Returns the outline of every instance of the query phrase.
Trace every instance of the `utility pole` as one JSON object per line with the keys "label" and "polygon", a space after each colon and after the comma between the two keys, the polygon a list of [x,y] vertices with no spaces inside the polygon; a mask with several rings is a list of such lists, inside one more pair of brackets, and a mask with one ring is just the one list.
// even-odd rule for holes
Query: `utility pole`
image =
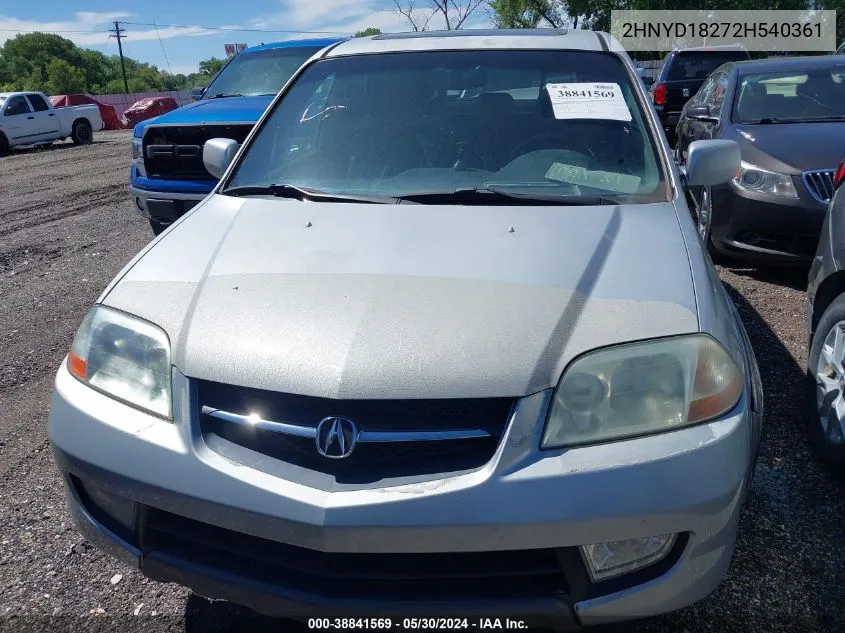
{"label": "utility pole", "polygon": [[114,27],[109,37],[115,37],[118,45],[123,80],[126,94],[129,93],[122,47],[121,38],[126,36],[122,35],[126,30],[119,28],[119,22],[115,20]]}

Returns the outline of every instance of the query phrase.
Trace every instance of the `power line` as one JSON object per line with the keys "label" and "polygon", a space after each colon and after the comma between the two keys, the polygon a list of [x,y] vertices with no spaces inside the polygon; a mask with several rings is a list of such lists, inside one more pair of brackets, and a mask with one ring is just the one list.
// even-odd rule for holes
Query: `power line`
{"label": "power line", "polygon": [[155,24],[155,21],[153,21],[158,38],[167,64],[170,75],[173,75],[172,71],[166,51],[163,42],[159,33],[158,28]]}

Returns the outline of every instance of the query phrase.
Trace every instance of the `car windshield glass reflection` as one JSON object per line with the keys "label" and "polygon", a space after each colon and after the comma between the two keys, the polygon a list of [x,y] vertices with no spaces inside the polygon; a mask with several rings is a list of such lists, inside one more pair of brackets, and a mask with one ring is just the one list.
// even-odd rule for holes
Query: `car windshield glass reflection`
{"label": "car windshield glass reflection", "polygon": [[288,81],[295,71],[314,54],[319,51],[320,47],[297,47],[285,49],[267,50],[238,54],[218,75],[205,92],[205,98],[234,96],[275,95]]}
{"label": "car windshield glass reflection", "polygon": [[501,194],[487,196],[491,203],[506,203],[505,190],[525,198],[535,194],[538,198],[599,196],[617,202],[647,202],[667,199],[666,182],[641,105],[632,85],[633,78],[619,59],[609,54],[568,51],[462,51],[384,54],[327,59],[312,64],[288,90],[247,151],[228,186],[229,190],[287,185],[322,193],[397,197],[439,194],[415,199],[421,204],[448,204],[450,192],[465,201],[467,189],[495,189]]}
{"label": "car windshield glass reflection", "polygon": [[742,123],[794,122],[824,120],[836,120],[845,118],[845,67],[809,71],[793,70],[789,71],[741,76],[737,92],[734,110],[734,122]]}
{"label": "car windshield glass reflection", "polygon": [[736,52],[721,52],[710,51],[701,53],[687,52],[678,53],[668,69],[667,81],[698,80],[703,81],[722,64],[744,58],[741,54]]}

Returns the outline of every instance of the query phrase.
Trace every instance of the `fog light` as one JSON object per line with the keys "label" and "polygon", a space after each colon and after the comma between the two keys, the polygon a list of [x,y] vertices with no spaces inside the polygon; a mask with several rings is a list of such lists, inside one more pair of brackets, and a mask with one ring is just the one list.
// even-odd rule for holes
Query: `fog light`
{"label": "fog light", "polygon": [[599,543],[580,546],[581,553],[593,583],[637,570],[652,564],[664,558],[671,549],[676,540],[677,534],[670,534],[637,539]]}

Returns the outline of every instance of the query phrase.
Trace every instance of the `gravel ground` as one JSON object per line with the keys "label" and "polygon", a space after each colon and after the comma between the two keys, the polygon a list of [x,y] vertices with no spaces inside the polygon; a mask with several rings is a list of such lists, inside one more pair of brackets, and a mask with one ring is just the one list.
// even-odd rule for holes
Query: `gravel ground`
{"label": "gravel ground", "polygon": [[[152,236],[147,223],[133,211],[126,189],[130,146],[127,132],[98,133],[92,146],[57,145],[51,150],[22,152],[0,160],[0,631],[66,631],[84,628],[96,631],[301,631],[299,624],[263,619],[233,605],[209,602],[180,587],[155,583],[90,547],[75,533],[65,509],[62,487],[48,447],[46,425],[52,379],[82,317],[105,285]],[[812,458],[803,427],[803,369],[807,357],[802,315],[806,272],[779,272],[721,268],[721,276],[740,309],[760,364],[766,397],[766,426],[756,473],[744,515],[737,550],[728,577],[711,597],[681,612],[623,627],[625,631],[686,633],[740,631],[845,631],[845,608],[841,588],[845,586],[845,490]]]}

